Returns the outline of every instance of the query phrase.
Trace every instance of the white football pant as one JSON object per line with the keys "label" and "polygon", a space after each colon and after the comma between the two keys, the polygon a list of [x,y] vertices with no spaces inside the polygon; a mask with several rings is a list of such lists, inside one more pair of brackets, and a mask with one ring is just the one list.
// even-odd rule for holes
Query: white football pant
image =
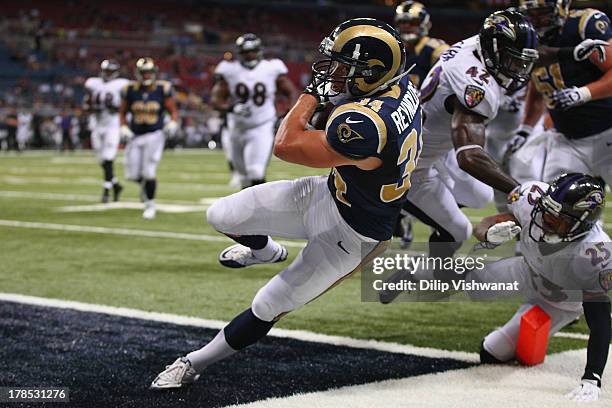
{"label": "white football pant", "polygon": [[263,123],[253,128],[243,129],[236,125],[229,130],[230,134],[229,138],[231,143],[230,153],[232,162],[241,179],[243,186],[249,185],[249,180],[260,180],[265,178],[266,169],[268,165],[271,155],[274,141],[274,126],[275,120],[271,120]]}
{"label": "white football pant", "polygon": [[161,159],[164,147],[165,139],[164,134],[162,130],[152,132],[133,137],[128,143],[125,149],[125,175],[128,180],[135,181],[140,179],[151,180],[156,178],[156,172],[158,164]]}
{"label": "white football pant", "polygon": [[342,218],[327,187],[327,177],[316,176],[289,181],[271,182],[251,187],[216,201],[207,211],[207,222],[220,232],[237,235],[269,235],[277,237],[309,240],[291,264],[275,276],[259,290],[252,302],[252,311],[259,319],[270,322],[289,312],[298,308],[313,300],[356,271],[364,259],[377,254],[384,249],[384,244],[361,235],[353,230]]}
{"label": "white football pant", "polygon": [[488,264],[483,269],[470,271],[466,276],[466,281],[489,282],[504,282],[509,283],[518,282],[519,292],[513,291],[467,291],[468,295],[475,300],[488,300],[521,295],[526,299],[526,303],[522,304],[512,318],[501,327],[491,332],[485,337],[483,346],[486,351],[501,361],[508,361],[514,358],[520,329],[521,316],[537,304],[542,309],[550,316],[551,322],[549,336],[553,335],[582,314],[582,307],[580,302],[552,302],[543,298],[541,294],[535,289],[531,281],[532,272],[523,257],[512,257]]}
{"label": "white football pant", "polygon": [[91,137],[92,147],[95,151],[99,162],[115,160],[117,154],[120,137],[119,132],[119,127],[100,127],[92,130]]}
{"label": "white football pant", "polygon": [[424,222],[427,222],[423,217],[428,218],[429,223],[443,235],[449,236],[457,242],[461,242],[470,238],[472,231],[472,225],[468,218],[459,208],[452,191],[449,189],[436,169],[432,168],[418,169],[413,172],[411,176],[411,187],[407,194],[407,199],[413,206],[417,208],[420,214],[412,214]]}
{"label": "white football pant", "polygon": [[575,140],[569,139],[554,130],[547,131],[547,153],[544,168],[543,177],[543,181],[550,182],[562,174],[570,172],[577,172],[602,177],[608,185],[612,185],[612,127],[602,133],[582,139]]}

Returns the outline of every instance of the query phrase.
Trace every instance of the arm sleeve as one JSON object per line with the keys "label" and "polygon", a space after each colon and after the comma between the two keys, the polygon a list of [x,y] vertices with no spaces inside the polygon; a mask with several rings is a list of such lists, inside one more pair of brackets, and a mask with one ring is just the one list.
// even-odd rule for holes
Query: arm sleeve
{"label": "arm sleeve", "polygon": [[338,107],[332,114],[328,120],[326,128],[326,137],[329,144],[334,150],[346,157],[353,159],[363,159],[374,156],[381,152],[386,142],[387,132],[385,124],[376,113],[356,104],[350,104]]}
{"label": "arm sleeve", "polygon": [[606,301],[587,301],[583,302],[583,306],[585,318],[590,330],[590,334],[587,349],[587,362],[584,374],[582,378],[597,381],[601,388],[601,380],[608,356],[611,337],[611,307],[609,299]]}
{"label": "arm sleeve", "polygon": [[606,14],[596,10],[592,10],[592,12],[582,18],[587,20],[581,20],[579,24],[580,35],[582,39],[596,39],[608,41],[612,36],[612,31],[610,27],[610,19]]}

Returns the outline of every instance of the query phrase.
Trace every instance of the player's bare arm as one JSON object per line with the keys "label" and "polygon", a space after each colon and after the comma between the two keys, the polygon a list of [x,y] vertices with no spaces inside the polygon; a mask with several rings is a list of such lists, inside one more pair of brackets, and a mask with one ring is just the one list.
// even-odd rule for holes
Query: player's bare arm
{"label": "player's bare arm", "polygon": [[126,126],[127,124],[127,113],[128,109],[127,104],[127,102],[122,96],[119,108],[119,114],[120,126]]}
{"label": "player's bare arm", "polygon": [[230,92],[228,84],[223,78],[218,78],[215,83],[212,89],[211,94],[211,104],[214,109],[222,113],[228,112],[231,107],[230,96]]}
{"label": "player's bare arm", "polygon": [[276,135],[274,146],[274,155],[283,160],[293,163],[315,168],[325,168],[349,165],[354,165],[363,170],[372,170],[383,164],[380,159],[372,157],[361,160],[352,160],[335,151],[327,142],[325,132],[320,130],[305,130],[308,122],[317,107],[318,102],[316,98],[311,95],[303,94],[299,98],[295,106],[291,109],[282,122]]}
{"label": "player's bare arm", "polygon": [[553,47],[546,45],[542,45],[538,48],[539,58],[536,63],[536,67],[547,66],[558,62],[563,58],[572,58],[578,62],[588,59],[595,59],[602,61],[606,59],[606,50],[607,46],[606,41],[587,38],[575,47]]}
{"label": "player's bare arm", "polygon": [[172,97],[166,97],[164,101],[164,106],[170,116],[172,121],[178,121],[178,111],[175,99]]}
{"label": "player's bare arm", "polygon": [[287,98],[289,102],[289,106],[293,106],[297,100],[299,94],[296,88],[291,80],[285,75],[282,75],[277,78],[276,84],[278,93]]}
{"label": "player's bare arm", "polygon": [[505,173],[483,148],[485,140],[485,118],[475,113],[470,111],[462,105],[456,96],[451,96],[447,102],[453,108],[453,114],[451,128],[451,134],[454,146],[457,153],[457,160],[460,168],[479,180],[504,193],[508,193],[520,184],[511,177]]}
{"label": "player's bare arm", "polygon": [[92,95],[91,91],[87,90],[84,97],[82,105],[83,112],[84,111],[88,113],[91,112],[93,107],[92,104]]}
{"label": "player's bare arm", "polygon": [[605,59],[603,61],[593,54],[589,58],[590,62],[594,65],[598,67],[601,71],[605,73],[600,79],[585,86],[588,88],[591,95],[591,100],[595,100],[607,98],[612,96],[612,40],[610,40],[609,45],[605,49]]}

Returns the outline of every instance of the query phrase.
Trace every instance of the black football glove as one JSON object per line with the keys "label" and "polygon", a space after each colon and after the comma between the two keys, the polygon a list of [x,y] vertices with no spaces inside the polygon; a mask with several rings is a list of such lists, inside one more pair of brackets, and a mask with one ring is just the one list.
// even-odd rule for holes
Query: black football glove
{"label": "black football glove", "polygon": [[322,80],[314,75],[312,75],[310,83],[306,86],[303,92],[304,94],[308,94],[313,96],[317,99],[320,104],[327,102],[327,98],[323,97],[321,93],[323,92],[324,84]]}

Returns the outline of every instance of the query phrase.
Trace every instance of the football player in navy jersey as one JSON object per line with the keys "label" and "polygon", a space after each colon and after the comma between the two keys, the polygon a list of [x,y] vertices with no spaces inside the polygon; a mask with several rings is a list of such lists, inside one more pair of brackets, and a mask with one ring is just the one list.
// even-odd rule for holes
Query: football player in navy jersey
{"label": "football player in navy jersey", "polygon": [[[128,140],[125,152],[125,167],[127,179],[139,183],[142,189],[141,195],[145,203],[145,209],[142,216],[146,219],[153,219],[155,215],[156,170],[162,155],[165,141],[165,135],[174,136],[178,129],[178,111],[173,96],[172,86],[170,82],[156,79],[157,67],[151,58],[140,58],[136,64],[136,75],[137,81],[133,81],[124,87],[121,93],[121,103],[119,111],[121,128],[120,133],[123,139]],[[164,124],[164,120],[166,111],[170,116],[170,120]],[[132,115],[128,124],[128,113]]]}
{"label": "football player in navy jersey", "polygon": [[[410,185],[410,176],[420,154],[422,115],[417,91],[404,73],[406,53],[398,33],[389,25],[374,19],[360,18],[343,22],[321,43],[320,50],[326,59],[313,64],[313,80],[284,119],[276,135],[273,154],[285,161],[315,168],[332,168],[328,177],[307,177],[291,181],[279,181],[257,185],[217,201],[207,211],[208,223],[238,243],[222,251],[219,261],[226,266],[236,268],[257,264],[285,261],[287,250],[269,235],[309,241],[294,261],[259,290],[249,308],[235,318],[207,345],[178,359],[153,381],[151,388],[176,388],[195,381],[206,367],[256,342],[263,337],[282,316],[312,301],[352,274],[363,263],[384,249],[384,243],[391,238],[395,222]],[[331,101],[335,106],[328,119],[324,130],[306,130],[306,126],[321,101]]]}
{"label": "football player in navy jersey", "polygon": [[[608,184],[612,182],[612,56],[610,20],[607,15],[595,9],[570,10],[570,0],[520,0],[520,9],[534,24],[543,43],[553,49],[559,49],[556,60],[534,70],[527,98],[526,114],[523,123],[528,129],[534,126],[547,109],[555,128],[539,136],[546,139],[546,156],[542,177],[544,181],[549,181],[562,174],[570,171],[590,174],[602,177]],[[527,145],[517,155],[531,155]],[[598,52],[592,52],[595,47]]]}
{"label": "football player in navy jersey", "polygon": [[430,16],[423,3],[410,0],[402,2],[396,9],[395,22],[395,27],[400,34],[401,38],[405,45],[407,53],[407,59],[406,68],[414,67],[410,73],[410,79],[418,89],[430,70],[440,57],[441,53],[448,49],[449,45],[444,40],[429,37],[429,31],[432,25]]}

